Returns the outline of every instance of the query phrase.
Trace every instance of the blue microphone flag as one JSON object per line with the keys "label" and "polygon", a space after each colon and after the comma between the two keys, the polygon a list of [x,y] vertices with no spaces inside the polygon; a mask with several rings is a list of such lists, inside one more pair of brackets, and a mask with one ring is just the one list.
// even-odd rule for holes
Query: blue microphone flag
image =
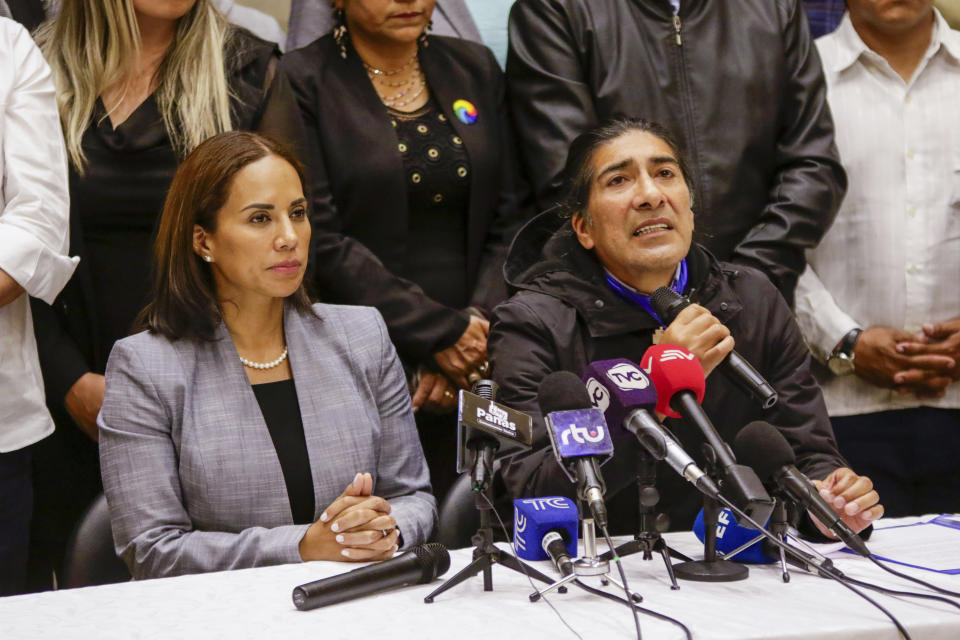
{"label": "blue microphone flag", "polygon": [[515,499],[514,543],[520,558],[532,561],[550,559],[541,546],[542,538],[551,530],[561,530],[567,551],[573,559],[577,557],[578,526],[579,519],[576,505],[573,500],[566,497],[544,497],[538,498]]}

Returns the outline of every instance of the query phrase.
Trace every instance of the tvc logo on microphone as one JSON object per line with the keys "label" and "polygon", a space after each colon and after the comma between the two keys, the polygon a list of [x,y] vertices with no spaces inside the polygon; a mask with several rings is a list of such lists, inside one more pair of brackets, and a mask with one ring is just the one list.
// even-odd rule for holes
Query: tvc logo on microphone
{"label": "tvc logo on microphone", "polygon": [[650,384],[649,378],[637,367],[630,363],[622,363],[609,368],[606,373],[607,377],[619,388],[626,391],[631,390],[642,390],[647,388]]}

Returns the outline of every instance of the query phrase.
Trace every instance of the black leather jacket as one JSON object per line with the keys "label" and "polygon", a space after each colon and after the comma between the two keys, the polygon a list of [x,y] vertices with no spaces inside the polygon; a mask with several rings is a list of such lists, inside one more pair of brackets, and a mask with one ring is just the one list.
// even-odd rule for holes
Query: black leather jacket
{"label": "black leather jacket", "polygon": [[721,258],[762,269],[791,304],[796,281],[805,266],[804,250],[815,246],[831,224],[845,192],[846,178],[836,151],[820,61],[798,0],[682,0],[676,19],[667,0],[517,0],[510,15],[507,73],[511,104],[522,146],[522,155],[542,209],[554,204],[562,184],[559,178],[572,138],[609,118],[626,115],[656,121],[671,130],[685,150],[691,168],[698,241]]}
{"label": "black leather jacket", "polygon": [[[489,344],[494,380],[500,385],[500,401],[535,417],[533,450],[508,457],[500,469],[512,497],[575,495],[575,489],[554,459],[537,404],[538,386],[549,372],[565,370],[580,374],[591,361],[622,357],[638,363],[651,342],[657,322],[637,305],[624,301],[607,286],[599,261],[579,245],[567,222],[549,211],[535,218],[518,233],[507,260],[506,276],[516,295],[496,308]],[[765,420],[778,427],[796,452],[798,469],[818,480],[846,464],[838,451],[821,392],[811,373],[809,353],[791,311],[764,275],[752,268],[722,263],[694,244],[687,257],[689,280],[687,295],[710,311],[731,330],[738,351],[778,390],[779,402],[767,412],[717,371],[709,376],[702,405],[725,441],[732,442],[738,430],[753,420]],[[632,533],[637,524],[636,478],[639,446],[634,436],[610,424],[615,450],[614,458],[601,469],[606,482],[611,528],[620,533]],[[699,494],[665,464],[658,463],[657,484],[661,494],[660,510],[670,515],[673,528],[689,529],[701,504]],[[702,435],[679,419],[664,421],[702,466]]]}

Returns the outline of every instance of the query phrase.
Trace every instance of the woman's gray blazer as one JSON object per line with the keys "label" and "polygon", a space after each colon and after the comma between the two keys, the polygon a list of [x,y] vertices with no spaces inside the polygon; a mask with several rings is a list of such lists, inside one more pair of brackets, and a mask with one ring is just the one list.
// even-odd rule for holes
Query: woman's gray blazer
{"label": "woman's gray blazer", "polygon": [[[115,343],[106,369],[106,393],[99,417],[101,467],[116,548],[136,579],[299,562],[298,545],[309,525],[294,525],[284,478],[270,434],[228,331],[221,323],[216,341],[171,340],[145,331]],[[314,483],[316,519],[360,471],[373,473],[375,495],[388,499],[406,546],[424,542],[436,524],[436,507],[402,369],[379,312],[372,308],[314,304],[315,316],[286,308],[284,327]]]}

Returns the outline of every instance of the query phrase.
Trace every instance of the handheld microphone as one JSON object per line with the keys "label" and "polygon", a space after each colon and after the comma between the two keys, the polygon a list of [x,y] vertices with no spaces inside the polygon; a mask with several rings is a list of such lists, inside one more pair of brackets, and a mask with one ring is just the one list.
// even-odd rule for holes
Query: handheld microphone
{"label": "handheld microphone", "polygon": [[[778,398],[777,393],[773,388],[754,367],[735,351],[731,351],[719,365],[719,369],[724,375],[748,394],[758,400],[764,409],[769,409],[776,403]],[[660,317],[667,323],[672,322],[680,312],[692,303],[668,287],[660,287],[650,295],[650,304]]]}
{"label": "handheld microphone", "polygon": [[716,498],[720,492],[714,481],[698,467],[694,461],[650,412],[656,407],[658,397],[657,390],[646,375],[633,363],[625,358],[592,362],[584,371],[583,380],[595,406],[603,411],[608,425],[621,425],[627,431],[633,434],[655,460],[664,460],[679,474],[708,496]]}
{"label": "handheld microphone", "polygon": [[662,414],[672,417],[685,419],[702,433],[708,445],[705,452],[711,458],[710,462],[717,462],[721,470],[723,487],[732,501],[755,521],[766,522],[771,514],[774,504],[753,469],[738,464],[728,444],[723,441],[700,404],[705,391],[705,379],[701,365],[693,354],[678,345],[659,344],[651,346],[643,356],[643,369],[649,376],[657,390],[658,398],[656,410]]}
{"label": "handheld microphone", "polygon": [[602,530],[607,527],[607,512],[603,497],[606,488],[598,467],[613,456],[613,446],[602,412],[593,407],[584,385],[576,375],[570,372],[561,371],[552,373],[543,380],[538,391],[538,402],[546,423],[547,430],[556,459],[572,482],[578,483],[578,497],[587,503],[595,520]]}
{"label": "handheld microphone", "polygon": [[745,462],[754,468],[760,477],[776,486],[779,490],[804,507],[843,541],[849,547],[865,558],[871,555],[862,539],[853,532],[840,516],[821,496],[812,482],[795,467],[795,454],[786,439],[774,426],[762,421],[754,421],[742,429],[735,438],[736,451]]}
{"label": "handheld microphone", "polygon": [[533,561],[551,558],[563,577],[573,572],[573,559],[577,554],[577,530],[579,519],[575,503],[567,497],[545,497],[514,500],[515,519],[514,534],[514,542],[519,558]]}
{"label": "handheld microphone", "polygon": [[294,588],[292,594],[294,604],[298,610],[308,610],[357,598],[395,587],[429,583],[450,568],[450,557],[445,547],[439,543],[429,543],[416,546],[394,558],[366,566],[338,575],[304,584]]}
{"label": "handheld microphone", "polygon": [[532,444],[532,419],[528,415],[495,402],[499,389],[493,380],[483,379],[474,382],[469,393],[462,389],[459,394],[457,444],[457,473],[463,473],[471,469],[473,482],[477,489],[482,490],[489,484],[495,454],[504,440],[528,450]]}

